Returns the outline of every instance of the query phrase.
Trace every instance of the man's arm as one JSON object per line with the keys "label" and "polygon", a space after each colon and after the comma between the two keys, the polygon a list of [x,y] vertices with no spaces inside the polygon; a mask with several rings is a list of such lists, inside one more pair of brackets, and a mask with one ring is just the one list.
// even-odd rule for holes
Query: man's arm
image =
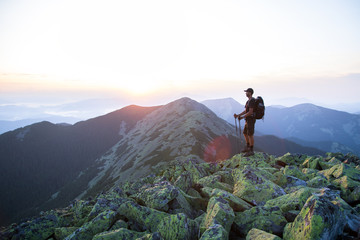
{"label": "man's arm", "polygon": [[244,110],[244,111],[239,114],[240,115],[234,114],[234,118],[236,118],[240,117],[246,113],[246,110]]}
{"label": "man's arm", "polygon": [[[245,114],[246,111],[245,111],[241,114],[239,115],[241,120],[242,119],[243,119],[247,117],[252,115],[253,113],[253,108],[249,108],[249,112],[248,112]],[[240,116],[243,115],[242,117]],[[243,114],[244,112],[244,116]]]}

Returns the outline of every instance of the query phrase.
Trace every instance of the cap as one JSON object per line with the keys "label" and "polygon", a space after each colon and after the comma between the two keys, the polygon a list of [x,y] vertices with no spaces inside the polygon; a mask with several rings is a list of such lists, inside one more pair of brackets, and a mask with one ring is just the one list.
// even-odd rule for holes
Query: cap
{"label": "cap", "polygon": [[254,92],[255,91],[251,88],[247,88],[249,89],[244,90],[244,92],[250,92],[252,95]]}

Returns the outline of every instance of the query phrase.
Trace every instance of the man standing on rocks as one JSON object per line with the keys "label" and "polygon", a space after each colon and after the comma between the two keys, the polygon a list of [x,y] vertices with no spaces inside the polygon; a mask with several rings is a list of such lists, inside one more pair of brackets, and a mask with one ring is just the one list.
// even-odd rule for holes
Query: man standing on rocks
{"label": "man standing on rocks", "polygon": [[254,155],[253,146],[254,148],[254,131],[256,119],[254,115],[255,102],[255,98],[251,96],[253,96],[254,90],[251,88],[247,88],[249,89],[244,90],[248,99],[245,106],[245,110],[241,113],[239,115],[235,114],[234,113],[234,117],[240,119],[238,120],[245,119],[245,122],[246,121],[243,132],[247,145],[242,152],[246,154],[243,156],[250,156]]}

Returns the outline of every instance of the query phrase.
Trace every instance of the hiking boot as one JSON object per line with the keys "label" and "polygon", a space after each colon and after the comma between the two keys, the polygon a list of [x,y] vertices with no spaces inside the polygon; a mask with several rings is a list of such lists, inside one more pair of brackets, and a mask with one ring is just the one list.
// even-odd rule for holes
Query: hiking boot
{"label": "hiking boot", "polygon": [[246,153],[250,151],[250,148],[246,146],[245,147],[241,152],[244,153]]}
{"label": "hiking boot", "polygon": [[244,154],[244,158],[245,157],[253,156],[254,154],[255,153],[251,150],[248,151],[248,152]]}

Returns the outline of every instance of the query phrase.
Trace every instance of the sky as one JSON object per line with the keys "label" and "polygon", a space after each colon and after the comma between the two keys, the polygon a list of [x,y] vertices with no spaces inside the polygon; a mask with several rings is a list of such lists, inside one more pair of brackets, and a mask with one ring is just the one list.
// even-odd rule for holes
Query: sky
{"label": "sky", "polygon": [[196,0],[134,0],[130,1],[114,0],[0,0],[0,105],[19,103],[33,104],[70,102],[91,98],[122,97],[132,104],[145,105],[165,104],[178,98],[187,96],[199,101],[210,99],[231,97],[243,104],[246,100],[243,90],[249,87],[255,88],[255,95],[262,95],[266,104],[293,105],[304,101],[339,109],[360,112],[360,30],[360,1],[356,0]]}

